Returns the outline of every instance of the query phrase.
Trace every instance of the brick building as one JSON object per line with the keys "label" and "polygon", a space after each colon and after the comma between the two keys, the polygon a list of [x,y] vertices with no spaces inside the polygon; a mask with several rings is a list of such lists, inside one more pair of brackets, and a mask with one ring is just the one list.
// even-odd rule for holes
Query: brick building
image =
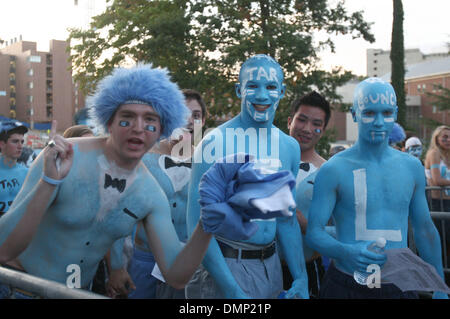
{"label": "brick building", "polygon": [[76,92],[72,79],[71,66],[68,60],[70,55],[66,51],[67,41],[51,40],[49,52],[37,51],[35,42],[23,41],[14,42],[0,48],[0,115],[11,118],[15,118],[28,124],[33,130],[47,130],[50,126],[51,120],[55,118],[58,122],[58,131],[62,131],[72,125],[72,118],[77,108],[83,106],[83,97]]}
{"label": "brick building", "polygon": [[[405,84],[405,88],[407,96],[407,105],[406,120],[409,127],[414,129],[414,133],[424,141],[428,141],[434,128],[427,124],[428,120],[432,120],[437,123],[450,125],[450,110],[441,111],[434,103],[434,99],[426,93],[440,94],[440,91],[437,86],[441,86],[450,90],[450,55],[444,58],[435,59],[411,65],[406,65]],[[390,82],[390,72],[381,78]]]}

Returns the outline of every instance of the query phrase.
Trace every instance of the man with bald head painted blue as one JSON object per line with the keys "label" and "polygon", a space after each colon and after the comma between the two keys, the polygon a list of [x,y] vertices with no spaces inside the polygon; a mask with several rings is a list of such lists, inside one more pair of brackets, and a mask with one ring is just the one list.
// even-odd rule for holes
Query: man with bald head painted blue
{"label": "man with bald head painted blue", "polygon": [[[397,106],[396,95],[392,86],[378,78],[367,78],[356,87],[351,112],[354,120],[358,125],[358,138],[354,146],[334,156],[323,166],[316,176],[306,238],[308,244],[317,251],[332,258],[333,262],[323,280],[320,296],[326,298],[416,298],[415,292],[403,292],[392,283],[381,283],[381,288],[358,284],[353,278],[354,271],[366,273],[369,265],[383,266],[387,256],[368,249],[377,239],[384,238],[386,242],[385,250],[407,247],[408,219],[410,219],[413,228],[416,246],[422,259],[435,267],[438,273],[443,277],[440,242],[438,234],[432,222],[425,197],[425,183],[423,167],[417,159],[389,146],[388,139],[397,117]],[[326,233],[325,227],[332,215],[336,226],[336,239]],[[447,297],[443,293],[435,292],[433,297]]]}
{"label": "man with bald head painted blue", "polygon": [[[300,158],[300,151],[297,141],[282,132],[272,124],[280,100],[285,94],[284,76],[280,65],[272,58],[266,55],[257,55],[250,58],[242,65],[235,89],[237,97],[241,99],[241,112],[232,119],[207,134],[195,151],[189,193],[187,219],[188,233],[192,232],[201,214],[199,199],[199,184],[204,173],[218,160],[227,156],[228,159],[235,158],[229,154],[246,153],[255,158],[255,166],[270,172],[286,170],[297,176]],[[241,240],[230,240],[235,233],[216,235],[211,242],[202,264],[204,268],[200,268],[186,288],[187,298],[276,298],[282,290],[282,275],[280,262],[275,247],[275,239],[282,251],[294,279],[291,289],[286,294],[287,298],[308,298],[307,286],[307,278],[302,248],[302,240],[295,214],[288,217],[280,217],[265,221],[259,220],[254,222],[258,225],[256,233],[248,234]]]}

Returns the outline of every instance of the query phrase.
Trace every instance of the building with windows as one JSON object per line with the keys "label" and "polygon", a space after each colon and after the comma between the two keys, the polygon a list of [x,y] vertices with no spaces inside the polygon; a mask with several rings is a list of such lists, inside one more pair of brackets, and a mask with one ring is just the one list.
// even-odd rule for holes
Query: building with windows
{"label": "building with windows", "polygon": [[47,130],[50,126],[52,119],[58,120],[58,132],[72,125],[72,118],[77,109],[82,107],[84,102],[73,83],[69,55],[66,51],[67,41],[51,40],[49,52],[37,51],[35,42],[23,41],[14,41],[6,46],[0,48],[0,115],[11,118],[15,118],[29,124],[30,128],[36,130]]}
{"label": "building with windows", "polygon": [[[431,123],[450,125],[450,111],[446,110],[440,110],[435,103],[435,99],[428,93],[437,94],[443,92],[439,87],[450,89],[450,55],[446,57],[438,59],[427,60],[423,62],[406,66],[405,83],[405,88],[407,95],[407,103],[406,119],[408,126],[415,129],[415,133],[424,140],[429,140],[433,129],[433,125],[426,125]],[[390,81],[390,72],[382,77],[385,81]]]}
{"label": "building with windows", "polygon": [[[374,49],[367,49],[366,53],[367,61],[367,77],[380,77],[390,72],[391,72],[390,50]],[[438,59],[445,58],[449,54],[445,53],[423,54],[419,49],[405,49],[404,53],[405,59],[405,66],[412,65],[423,62]]]}

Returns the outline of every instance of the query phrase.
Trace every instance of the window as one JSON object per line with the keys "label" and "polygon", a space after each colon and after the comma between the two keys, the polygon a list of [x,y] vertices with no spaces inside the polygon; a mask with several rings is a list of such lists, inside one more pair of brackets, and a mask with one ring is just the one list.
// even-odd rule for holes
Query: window
{"label": "window", "polygon": [[30,89],[33,89],[34,85],[34,83],[32,82],[28,82],[27,86],[29,90]]}
{"label": "window", "polygon": [[29,76],[33,76],[34,74],[34,72],[32,68],[31,68],[27,70],[27,75]]}
{"label": "window", "polygon": [[8,92],[4,91],[0,91],[0,96],[6,96],[6,93]]}
{"label": "window", "polygon": [[31,103],[32,101],[33,103],[33,96],[31,95],[27,95],[27,102]]}
{"label": "window", "polygon": [[41,57],[39,56],[30,56],[27,58],[28,62],[33,63],[40,63],[41,61]]}
{"label": "window", "polygon": [[432,107],[432,112],[433,114],[437,112],[437,107],[438,106],[434,105]]}

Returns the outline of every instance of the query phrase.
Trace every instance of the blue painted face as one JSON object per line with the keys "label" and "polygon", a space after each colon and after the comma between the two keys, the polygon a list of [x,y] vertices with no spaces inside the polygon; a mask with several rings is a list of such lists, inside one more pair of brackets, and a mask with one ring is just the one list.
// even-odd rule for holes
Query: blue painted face
{"label": "blue painted face", "polygon": [[410,147],[405,151],[409,154],[414,156],[418,158],[420,158],[421,155],[423,150],[421,145],[415,145]]}
{"label": "blue painted face", "polygon": [[241,112],[246,112],[255,122],[262,122],[273,121],[274,116],[280,100],[284,96],[285,90],[283,83],[283,74],[280,66],[275,60],[268,56],[264,55],[256,55],[245,62],[241,69],[239,77],[240,83],[236,84],[236,94],[241,100]]}
{"label": "blue painted face", "polygon": [[355,90],[352,114],[354,119],[358,124],[358,129],[359,137],[372,144],[378,144],[385,141],[388,141],[389,135],[392,130],[397,117],[397,103],[395,91],[389,83],[385,82],[378,78],[369,78],[359,84]]}

